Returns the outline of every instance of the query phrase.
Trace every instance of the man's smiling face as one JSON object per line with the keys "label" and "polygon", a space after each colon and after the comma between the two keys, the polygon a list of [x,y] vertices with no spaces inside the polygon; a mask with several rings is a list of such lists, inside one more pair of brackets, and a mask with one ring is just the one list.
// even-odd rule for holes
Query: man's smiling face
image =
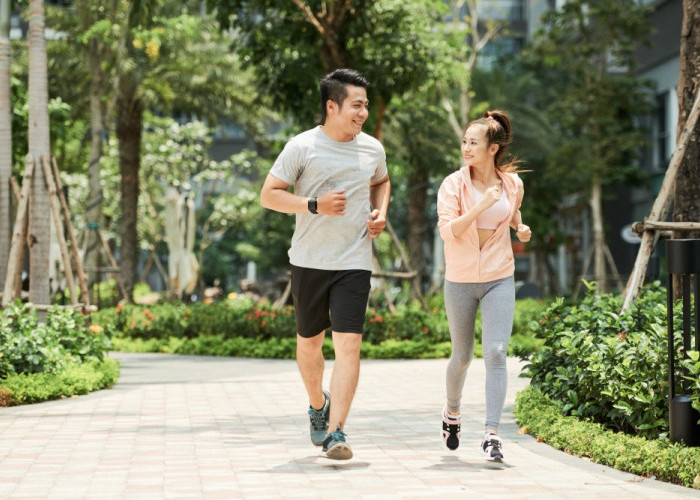
{"label": "man's smiling face", "polygon": [[340,107],[337,103],[331,103],[331,108],[326,125],[333,127],[344,140],[351,140],[361,132],[362,127],[368,116],[368,100],[365,88],[351,85],[346,86],[347,95]]}

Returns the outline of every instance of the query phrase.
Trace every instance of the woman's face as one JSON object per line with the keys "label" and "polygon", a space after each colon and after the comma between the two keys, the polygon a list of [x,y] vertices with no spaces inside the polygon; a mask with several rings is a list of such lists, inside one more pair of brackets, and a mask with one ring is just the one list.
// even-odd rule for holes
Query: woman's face
{"label": "woman's face", "polygon": [[469,127],[465,133],[462,143],[461,150],[464,159],[467,166],[493,164],[494,162],[495,153],[498,149],[497,145],[489,145],[486,135],[486,126],[482,124],[474,124]]}

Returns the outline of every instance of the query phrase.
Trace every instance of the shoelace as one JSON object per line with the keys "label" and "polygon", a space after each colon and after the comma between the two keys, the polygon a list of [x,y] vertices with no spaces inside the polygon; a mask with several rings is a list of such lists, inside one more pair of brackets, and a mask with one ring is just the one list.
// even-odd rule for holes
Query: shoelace
{"label": "shoelace", "polygon": [[337,429],[338,430],[331,432],[332,440],[345,442],[346,434],[341,430]]}

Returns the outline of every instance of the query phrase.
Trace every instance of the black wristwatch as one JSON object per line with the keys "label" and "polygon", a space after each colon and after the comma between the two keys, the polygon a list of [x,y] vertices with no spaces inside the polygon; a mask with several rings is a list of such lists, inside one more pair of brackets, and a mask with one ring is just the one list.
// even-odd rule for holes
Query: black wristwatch
{"label": "black wristwatch", "polygon": [[317,197],[313,197],[308,200],[308,210],[313,214],[318,214]]}

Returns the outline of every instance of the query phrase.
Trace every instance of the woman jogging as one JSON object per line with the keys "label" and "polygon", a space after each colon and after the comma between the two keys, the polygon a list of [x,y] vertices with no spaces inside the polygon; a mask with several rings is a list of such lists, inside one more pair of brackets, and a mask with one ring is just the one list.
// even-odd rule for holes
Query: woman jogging
{"label": "woman jogging", "polygon": [[451,335],[452,353],[446,372],[446,402],[442,414],[442,435],[445,445],[452,450],[458,449],[461,436],[460,405],[466,374],[474,353],[476,311],[480,303],[482,318],[482,343],[486,374],[485,390],[486,400],[485,432],[481,442],[481,450],[489,460],[502,461],[504,457],[502,441],[498,434],[500,419],[507,389],[506,356],[512,328],[515,301],[514,280],[514,259],[509,228],[513,228],[520,241],[527,242],[531,235],[530,228],[522,222],[519,209],[523,198],[523,184],[518,175],[515,161],[504,162],[506,150],[511,140],[510,120],[503,111],[487,111],[482,118],[469,123],[461,147],[464,166],[444,179],[438,194],[438,226],[444,245],[446,269],[444,290],[446,311]]}

